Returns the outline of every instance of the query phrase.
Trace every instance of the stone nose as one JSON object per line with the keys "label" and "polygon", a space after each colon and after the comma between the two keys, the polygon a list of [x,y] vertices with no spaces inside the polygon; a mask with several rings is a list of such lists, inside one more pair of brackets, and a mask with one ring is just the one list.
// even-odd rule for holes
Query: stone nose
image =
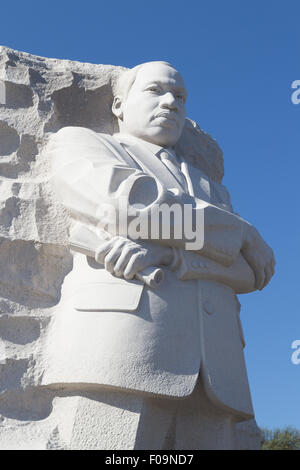
{"label": "stone nose", "polygon": [[173,93],[169,92],[167,92],[163,94],[161,100],[161,107],[167,109],[174,110],[172,111],[176,111],[178,110],[178,106],[177,106],[175,97],[174,97]]}

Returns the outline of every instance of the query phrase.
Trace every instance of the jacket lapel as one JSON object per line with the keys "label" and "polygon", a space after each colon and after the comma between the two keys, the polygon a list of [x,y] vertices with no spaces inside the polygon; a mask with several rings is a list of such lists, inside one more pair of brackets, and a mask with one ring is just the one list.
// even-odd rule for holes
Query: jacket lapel
{"label": "jacket lapel", "polygon": [[164,185],[169,189],[173,188],[177,188],[182,189],[176,179],[167,168],[155,154],[151,152],[148,148],[144,147],[138,143],[132,143],[124,142],[123,144],[130,155],[139,165],[142,169],[144,171],[157,179]]}
{"label": "jacket lapel", "polygon": [[[118,141],[126,150],[130,156],[135,162],[145,173],[149,174],[157,179],[165,186],[169,189],[174,188],[179,188],[182,192],[182,188],[176,179],[168,169],[154,153],[146,147],[137,142],[126,139],[126,136],[119,135]],[[193,167],[182,159],[181,164],[181,170],[186,178],[189,194],[210,203],[211,197],[211,188],[208,178],[198,169]]]}
{"label": "jacket lapel", "polygon": [[205,178],[201,171],[196,168],[192,167],[191,165],[184,161],[182,161],[181,166],[181,170],[185,176],[187,182],[190,195],[198,198],[207,202],[210,202],[211,198],[211,192],[210,183],[208,179],[209,178]]}

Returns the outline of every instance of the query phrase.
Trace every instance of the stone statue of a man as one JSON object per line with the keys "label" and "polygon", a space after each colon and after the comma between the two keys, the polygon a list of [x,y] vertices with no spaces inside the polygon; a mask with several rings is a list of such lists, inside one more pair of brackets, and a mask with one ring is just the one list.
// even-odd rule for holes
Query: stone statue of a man
{"label": "stone statue of a man", "polygon": [[[123,72],[116,85],[112,110],[118,121],[119,132],[111,136],[80,127],[65,127],[55,134],[48,148],[53,164],[53,178],[57,194],[70,213],[74,222],[70,242],[74,252],[74,267],[65,279],[60,303],[54,317],[47,343],[43,385],[72,392],[69,397],[61,398],[62,418],[70,421],[68,441],[69,448],[104,449],[235,449],[234,427],[237,422],[250,419],[253,413],[243,353],[243,336],[239,316],[239,303],[235,295],[261,289],[270,281],[274,271],[274,259],[272,251],[252,225],[233,213],[226,189],[187,161],[175,150],[185,123],[186,90],[183,78],[170,64],[163,62],[149,62]],[[179,224],[170,217],[167,237],[163,219],[155,230],[140,230],[138,238],[130,235],[129,225],[137,218],[150,224],[153,207],[171,207],[175,204],[183,212],[186,205],[190,205],[192,217],[196,222],[195,235],[202,233],[202,242],[187,249],[186,224],[191,222],[182,217]],[[152,284],[156,270],[164,274],[164,281]],[[177,228],[181,228],[182,238],[174,236]]]}

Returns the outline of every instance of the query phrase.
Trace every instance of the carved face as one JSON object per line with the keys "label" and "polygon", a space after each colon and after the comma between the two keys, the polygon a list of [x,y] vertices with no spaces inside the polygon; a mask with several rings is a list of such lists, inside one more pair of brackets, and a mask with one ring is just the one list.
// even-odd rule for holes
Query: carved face
{"label": "carved face", "polygon": [[167,65],[159,63],[150,63],[142,67],[138,72],[135,81],[129,91],[127,97],[122,100],[122,98],[116,99],[114,112],[118,116],[120,131],[130,134],[163,147],[170,147],[175,145],[181,134],[185,120],[185,109],[186,91],[184,82],[182,76],[174,69]]}

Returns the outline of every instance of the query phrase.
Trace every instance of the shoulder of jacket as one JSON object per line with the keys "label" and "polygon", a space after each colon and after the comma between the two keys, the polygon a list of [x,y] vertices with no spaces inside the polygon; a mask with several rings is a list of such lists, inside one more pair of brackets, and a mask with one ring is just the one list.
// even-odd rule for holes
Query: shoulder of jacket
{"label": "shoulder of jacket", "polygon": [[102,145],[106,146],[107,142],[113,141],[114,140],[112,136],[96,132],[88,128],[71,126],[67,126],[69,127],[64,127],[51,136],[50,141],[51,145]]}
{"label": "shoulder of jacket", "polygon": [[64,127],[50,137],[47,146],[47,153],[49,153],[53,168],[59,168],[75,161],[82,160],[88,160],[93,163],[99,163],[120,164],[124,165],[124,161],[127,162],[128,157],[121,145],[114,137],[108,134],[98,133],[90,129],[82,127]]}

